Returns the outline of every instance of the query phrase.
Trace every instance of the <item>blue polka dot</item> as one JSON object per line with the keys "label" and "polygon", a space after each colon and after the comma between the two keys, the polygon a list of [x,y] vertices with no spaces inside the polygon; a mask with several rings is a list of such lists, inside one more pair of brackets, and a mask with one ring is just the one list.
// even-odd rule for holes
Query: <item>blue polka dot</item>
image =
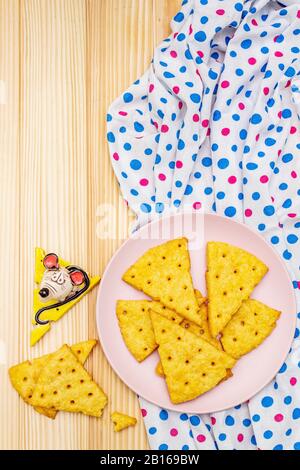
{"label": "blue polka dot", "polygon": [[270,205],[264,207],[263,211],[266,216],[270,216],[274,215],[275,211],[274,207]]}
{"label": "blue polka dot", "polygon": [[182,187],[182,182],[178,180],[175,182],[175,186],[178,188]]}
{"label": "blue polka dot", "polygon": [[153,435],[157,432],[157,428],[153,427],[152,427],[150,428],[149,429],[149,434]]}
{"label": "blue polka dot", "polygon": [[220,433],[218,437],[221,442],[225,441],[227,437],[225,433]]}
{"label": "blue polka dot", "polygon": [[179,23],[183,21],[184,19],[184,14],[181,12],[180,12],[174,17],[174,21]]}
{"label": "blue polka dot", "polygon": [[153,152],[151,148],[147,148],[146,150],[145,148],[144,154],[148,156],[152,154]]}
{"label": "blue polka dot", "polygon": [[192,194],[193,190],[193,187],[191,185],[187,185],[187,187],[186,187],[184,195],[188,195]]}
{"label": "blue polka dot", "polygon": [[271,239],[271,243],[275,245],[279,243],[279,237],[277,236],[272,236]]}
{"label": "blue polka dot", "polygon": [[260,231],[264,231],[266,227],[265,224],[259,224],[258,227],[259,232]]}
{"label": "blue polka dot", "polygon": [[107,122],[113,121],[112,120],[112,116],[109,114],[108,113],[106,118]]}
{"label": "blue polka dot", "polygon": [[210,195],[213,191],[214,190],[210,187],[206,187],[204,190],[204,192],[206,195]]}
{"label": "blue polka dot", "polygon": [[179,139],[178,144],[178,150],[183,150],[185,147],[185,142],[181,139]]}
{"label": "blue polka dot", "polygon": [[252,43],[253,42],[249,39],[245,39],[247,40],[243,40],[241,43],[241,47],[244,49],[249,49],[251,47]]}
{"label": "blue polka dot", "polygon": [[285,73],[285,77],[286,76],[290,78],[294,76],[296,74],[296,70],[292,67],[291,66],[289,67],[288,68]]}
{"label": "blue polka dot", "polygon": [[282,112],[282,118],[286,119],[291,117],[292,115],[292,113],[290,109],[284,109]]}
{"label": "blue polka dot", "polygon": [[293,234],[289,234],[291,235],[288,235],[287,240],[289,244],[293,244],[297,243],[298,239],[299,238],[295,235]]}
{"label": "blue polka dot", "polygon": [[261,418],[260,419],[260,415],[256,414],[252,416],[252,420],[255,422],[259,422]]}
{"label": "blue polka dot", "polygon": [[278,35],[275,39],[275,42],[280,43],[284,41],[284,36],[282,34]]}
{"label": "blue polka dot", "polygon": [[165,410],[161,410],[159,416],[161,420],[166,421],[168,418],[168,412]]}
{"label": "blue polka dot", "polygon": [[206,24],[208,21],[209,20],[207,16],[202,16],[200,20],[201,24]]}
{"label": "blue polka dot", "polygon": [[221,169],[225,169],[227,168],[229,164],[229,160],[227,158],[223,158],[219,160],[218,163],[217,162],[219,168]]}
{"label": "blue polka dot", "polygon": [[212,164],[212,159],[209,157],[205,157],[202,159],[202,163],[204,167],[210,167]]}
{"label": "blue polka dot", "polygon": [[276,142],[276,140],[272,138],[266,138],[265,141],[265,145],[269,147],[274,145]]}
{"label": "blue polka dot", "polygon": [[135,189],[131,189],[131,191],[130,191],[133,196],[138,196],[139,194],[140,193],[136,190]]}
{"label": "blue polka dot", "polygon": [[241,76],[245,73],[244,72],[241,68],[237,68],[235,72],[237,76]]}
{"label": "blue polka dot", "polygon": [[295,420],[300,418],[300,408],[295,408],[293,411],[292,418]]}
{"label": "blue polka dot", "polygon": [[160,213],[159,214],[163,212],[164,210],[164,204],[162,203],[156,203],[155,209],[156,213]]}
{"label": "blue polka dot", "polygon": [[290,436],[292,433],[292,429],[290,428],[286,431],[285,435],[286,433],[286,436]]}
{"label": "blue polka dot", "polygon": [[226,208],[224,212],[227,217],[234,217],[236,213],[236,211],[235,207],[231,206],[230,206]]}
{"label": "blue polka dot", "polygon": [[267,47],[263,47],[262,46],[261,51],[263,54],[267,54],[269,52],[269,48]]}
{"label": "blue polka dot", "polygon": [[251,438],[251,442],[255,447],[257,444],[257,442],[255,437],[254,434]]}
{"label": "blue polka dot", "polygon": [[218,74],[216,72],[211,69],[209,69],[208,74],[209,78],[213,79],[211,80],[216,80],[218,78]]}
{"label": "blue polka dot", "polygon": [[190,95],[191,100],[195,103],[200,103],[201,99],[200,95],[195,93],[194,93]]}
{"label": "blue polka dot", "polygon": [[292,258],[292,254],[287,250],[286,249],[283,253],[283,258],[287,260],[290,260]]}
{"label": "blue polka dot", "polygon": [[288,397],[287,395],[284,399],[284,404],[288,405],[291,404],[292,400],[292,397],[288,395]]}
{"label": "blue polka dot", "polygon": [[248,134],[246,130],[244,129],[242,129],[239,134],[241,140],[245,140],[246,139]]}
{"label": "blue polka dot", "polygon": [[200,31],[196,33],[194,37],[196,41],[200,42],[204,42],[205,41],[207,37],[204,31]]}
{"label": "blue polka dot", "polygon": [[192,425],[197,426],[200,424],[200,418],[197,416],[195,415],[190,417],[190,421]]}
{"label": "blue polka dot", "polygon": [[254,192],[252,195],[252,199],[255,200],[255,201],[260,199],[260,193],[258,192]]}
{"label": "blue polka dot", "polygon": [[183,421],[187,421],[188,419],[188,415],[186,413],[182,413],[181,415],[180,413],[180,420]]}
{"label": "blue polka dot", "polygon": [[300,450],[300,442],[295,442],[294,446],[294,450]]}
{"label": "blue polka dot", "polygon": [[136,132],[140,132],[139,133],[144,131],[144,126],[140,123],[136,121],[134,124],[134,128]]}
{"label": "blue polka dot", "polygon": [[251,424],[251,420],[249,419],[245,419],[243,420],[243,424],[245,427],[249,427]]}
{"label": "blue polka dot", "polygon": [[261,403],[263,407],[267,408],[272,406],[274,401],[272,397],[268,396],[266,396],[262,399]]}
{"label": "blue polka dot", "polygon": [[262,120],[262,119],[261,115],[256,113],[257,114],[253,114],[250,121],[251,121],[252,124],[259,124]]}
{"label": "blue polka dot", "polygon": [[217,199],[221,200],[225,198],[225,193],[221,191],[216,194]]}
{"label": "blue polka dot", "polygon": [[213,114],[213,121],[218,121],[221,117],[221,112],[217,110],[215,110]]}
{"label": "blue polka dot", "polygon": [[239,2],[235,4],[234,7],[238,12],[241,12],[243,9],[243,4]]}
{"label": "blue polka dot", "polygon": [[130,162],[130,167],[134,170],[136,171],[140,169],[142,166],[141,162],[139,160],[135,159],[134,159]]}
{"label": "blue polka dot", "polygon": [[279,189],[282,190],[286,190],[288,187],[289,186],[285,183],[281,183],[279,186]]}
{"label": "blue polka dot", "polygon": [[133,95],[130,93],[128,92],[123,95],[123,99],[125,103],[129,103],[133,101]]}
{"label": "blue polka dot", "polygon": [[152,210],[150,205],[145,203],[143,203],[143,205],[142,203],[140,207],[142,211],[142,212],[146,213],[150,213],[151,211]]}
{"label": "blue polka dot", "polygon": [[263,435],[265,439],[271,439],[273,435],[273,432],[270,430],[266,430],[268,431],[265,431]]}
{"label": "blue polka dot", "polygon": [[200,179],[201,177],[201,173],[200,172],[196,172],[194,175],[194,176],[196,179]]}
{"label": "blue polka dot", "polygon": [[130,151],[132,147],[130,143],[125,143],[124,146],[123,146],[126,151]]}
{"label": "blue polka dot", "polygon": [[181,201],[177,199],[176,199],[173,204],[174,204],[175,207],[179,207],[181,205]]}
{"label": "blue polka dot", "polygon": [[183,445],[182,448],[182,450],[189,450],[189,446],[187,445]]}
{"label": "blue polka dot", "polygon": [[115,141],[115,137],[113,133],[111,132],[110,131],[107,135],[107,138],[110,143],[114,143]]}
{"label": "blue polka dot", "polygon": [[167,450],[168,449],[168,445],[164,443],[159,446],[159,450]]}
{"label": "blue polka dot", "polygon": [[235,421],[233,417],[229,415],[228,415],[225,420],[225,424],[228,426],[233,426],[235,423]]}
{"label": "blue polka dot", "polygon": [[123,178],[127,179],[128,177],[127,173],[123,172],[121,174]]}
{"label": "blue polka dot", "polygon": [[289,153],[286,154],[282,156],[282,160],[284,163],[288,163],[293,160],[293,154]]}
{"label": "blue polka dot", "polygon": [[180,33],[177,37],[177,40],[180,42],[182,42],[186,37],[184,33]]}
{"label": "blue polka dot", "polygon": [[249,170],[255,170],[259,167],[258,166],[256,163],[252,163],[250,162],[246,164],[246,168]]}
{"label": "blue polka dot", "polygon": [[273,450],[278,451],[284,450],[283,449],[283,448],[282,444],[280,444],[276,445],[274,448],[273,446]]}
{"label": "blue polka dot", "polygon": [[155,159],[155,164],[158,165],[161,161],[161,156],[159,155],[157,155]]}

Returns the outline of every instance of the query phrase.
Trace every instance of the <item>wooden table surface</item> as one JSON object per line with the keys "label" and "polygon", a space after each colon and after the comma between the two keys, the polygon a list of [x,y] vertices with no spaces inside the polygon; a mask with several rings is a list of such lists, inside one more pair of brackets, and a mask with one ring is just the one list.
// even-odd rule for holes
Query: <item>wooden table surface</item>
{"label": "wooden table surface", "polygon": [[[56,251],[65,258],[84,267],[94,274],[101,274],[115,250],[126,237],[130,216],[120,194],[111,168],[106,140],[105,116],[109,103],[142,74],[149,64],[155,45],[169,34],[169,21],[179,6],[179,0],[0,0],[0,154],[1,162],[0,177],[2,192],[0,204],[1,226],[1,266],[2,290],[0,298],[1,327],[0,332],[0,449],[148,449],[148,443],[141,418],[136,428],[114,434],[108,412],[117,409],[139,417],[140,413],[136,396],[122,383],[111,369],[98,345],[88,362],[88,368],[109,396],[110,404],[105,411],[103,419],[95,419],[80,415],[61,413],[52,421],[36,413],[20,399],[8,381],[7,369],[10,365],[54,350],[66,342],[72,343],[89,338],[97,338],[95,315],[96,289],[60,320],[33,349],[29,345],[31,321],[34,260],[34,246],[42,246],[48,251]],[[109,240],[103,237],[103,217],[107,210],[110,215],[106,228],[110,234]]]}

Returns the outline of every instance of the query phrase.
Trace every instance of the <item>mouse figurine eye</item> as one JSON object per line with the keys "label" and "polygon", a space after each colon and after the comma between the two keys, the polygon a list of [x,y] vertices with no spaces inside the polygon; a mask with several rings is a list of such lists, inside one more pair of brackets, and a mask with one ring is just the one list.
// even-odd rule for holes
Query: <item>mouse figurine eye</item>
{"label": "mouse figurine eye", "polygon": [[44,267],[47,269],[58,269],[59,267],[59,263],[57,254],[51,253],[45,256],[43,260]]}

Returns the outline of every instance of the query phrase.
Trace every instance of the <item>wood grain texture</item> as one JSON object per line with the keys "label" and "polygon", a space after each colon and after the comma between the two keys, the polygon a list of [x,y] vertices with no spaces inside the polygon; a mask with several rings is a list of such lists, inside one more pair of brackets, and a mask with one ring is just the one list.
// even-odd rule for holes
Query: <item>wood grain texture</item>
{"label": "wood grain texture", "polygon": [[[86,268],[93,274],[101,274],[113,253],[127,236],[131,215],[121,197],[111,167],[107,148],[105,119],[108,105],[148,68],[155,45],[169,34],[169,21],[179,6],[179,0],[0,0],[0,147],[2,196],[0,206],[2,225],[0,238],[2,251],[1,273],[6,285],[1,297],[0,368],[1,391],[0,398],[0,449],[147,449],[148,445],[142,419],[136,427],[118,434],[114,434],[109,417],[110,411],[123,411],[138,417],[140,413],[137,398],[117,377],[108,364],[99,345],[94,351],[87,367],[108,394],[110,401],[102,420],[60,412],[54,423],[39,415],[21,401],[8,382],[7,367],[16,362],[54,350],[65,342],[70,343],[97,336],[95,321],[96,290],[90,294],[55,326],[33,350],[29,346],[30,323],[32,303],[34,247],[39,245],[48,250],[57,251],[65,258]],[[110,234],[108,239],[103,236],[103,221],[108,213],[109,217],[105,228]]]}

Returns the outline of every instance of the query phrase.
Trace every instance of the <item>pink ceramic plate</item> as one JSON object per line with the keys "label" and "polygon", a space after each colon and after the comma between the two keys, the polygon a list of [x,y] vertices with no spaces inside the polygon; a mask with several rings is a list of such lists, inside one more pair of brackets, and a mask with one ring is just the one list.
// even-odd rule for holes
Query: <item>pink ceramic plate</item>
{"label": "pink ceramic plate", "polygon": [[[144,227],[131,238],[126,241],[111,260],[105,272],[100,285],[97,302],[97,324],[102,346],[109,362],[121,379],[137,394],[160,407],[177,411],[191,413],[210,413],[230,408],[248,400],[265,386],[276,374],[287,356],[294,335],[296,319],[296,305],[291,281],[283,263],[274,250],[267,244],[263,238],[244,225],[216,215],[200,214],[179,214],[158,220]],[[119,329],[115,309],[117,299],[142,299],[146,297],[122,281],[122,275],[146,250],[167,240],[185,235],[189,240],[193,279],[195,287],[206,294],[205,277],[206,264],[205,257],[205,246],[208,241],[221,241],[233,244],[252,252],[269,267],[269,272],[253,292],[252,297],[266,303],[282,312],[276,328],[268,338],[255,350],[238,361],[233,370],[233,377],[219,385],[209,392],[192,401],[177,405],[171,403],[164,380],[156,375],[155,368],[158,361],[158,352],[154,353],[140,364],[131,356],[124,343]]]}

